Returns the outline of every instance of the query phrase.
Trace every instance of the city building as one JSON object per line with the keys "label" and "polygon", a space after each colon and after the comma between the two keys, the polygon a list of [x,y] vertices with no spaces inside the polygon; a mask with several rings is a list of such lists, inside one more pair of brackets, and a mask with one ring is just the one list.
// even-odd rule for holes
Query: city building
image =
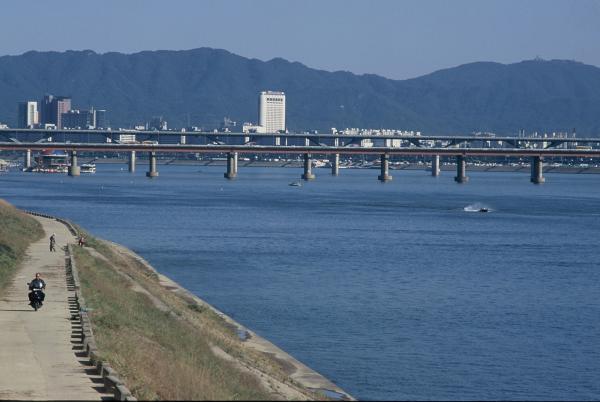
{"label": "city building", "polygon": [[95,124],[95,128],[98,129],[105,129],[109,128],[109,124],[107,116],[107,113],[105,109],[94,109]]}
{"label": "city building", "polygon": [[150,130],[167,131],[168,127],[167,121],[163,119],[163,116],[154,116],[147,125],[147,129]]}
{"label": "city building", "polygon": [[95,128],[93,111],[82,110],[69,110],[68,112],[62,113],[61,118],[61,124],[63,129],[91,129]]}
{"label": "city building", "polygon": [[256,125],[253,123],[249,122],[245,122],[242,126],[242,132],[245,133],[266,133],[266,131],[265,127],[260,125]]}
{"label": "city building", "polygon": [[62,128],[62,114],[71,110],[71,98],[66,96],[55,96],[47,93],[41,101],[41,123],[44,127],[47,124],[54,124],[58,129]]}
{"label": "city building", "polygon": [[286,132],[286,100],[284,92],[268,91],[261,91],[259,98],[259,123],[258,125],[263,127],[265,132],[269,133],[278,132]]}
{"label": "city building", "polygon": [[106,110],[97,110],[92,108],[89,110],[70,110],[67,112],[61,114],[61,123],[63,129],[102,129],[107,128],[106,121]]}
{"label": "city building", "polygon": [[69,97],[59,97],[56,101],[56,113],[57,119],[56,124],[59,129],[62,128],[62,114],[68,112],[71,108],[71,98]]}
{"label": "city building", "polygon": [[39,122],[38,104],[37,101],[26,101],[24,102],[19,102],[18,107],[18,119],[17,128],[35,128],[38,126]]}
{"label": "city building", "polygon": [[56,124],[56,118],[52,112],[52,106],[54,99],[54,95],[46,94],[40,102],[40,123],[44,128],[46,124]]}

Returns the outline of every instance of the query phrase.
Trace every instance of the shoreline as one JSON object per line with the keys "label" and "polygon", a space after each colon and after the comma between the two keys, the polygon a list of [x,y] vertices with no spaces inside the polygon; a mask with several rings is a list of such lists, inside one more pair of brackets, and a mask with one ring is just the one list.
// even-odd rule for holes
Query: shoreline
{"label": "shoreline", "polygon": [[[156,274],[159,279],[159,283],[164,290],[171,292],[187,300],[191,300],[199,306],[209,309],[221,318],[236,331],[240,340],[244,346],[271,356],[275,360],[282,364],[286,375],[294,382],[310,391],[321,393],[331,400],[356,400],[352,396],[325,377],[296,359],[290,354],[236,321],[199,297],[170,278],[160,273],[148,262],[144,258],[133,251],[122,245],[108,240],[96,238],[116,250],[136,260],[147,269]],[[269,375],[254,367],[250,367],[236,360],[221,349],[216,348],[212,351],[223,359],[231,361],[242,369],[254,374],[261,379],[264,375],[269,379]],[[292,388],[292,392],[297,391],[292,383],[282,382],[279,386]]]}
{"label": "shoreline", "polygon": [[160,273],[148,262],[144,258],[133,251],[122,245],[108,240],[101,240],[112,247],[132,257],[158,276],[160,285],[166,290],[192,300],[200,306],[208,308],[220,317],[235,329],[241,342],[248,347],[272,356],[281,363],[289,377],[300,385],[312,391],[320,392],[333,399],[340,400],[355,400],[352,396],[325,377],[296,359],[285,351],[233,319],[199,297],[170,278]]}

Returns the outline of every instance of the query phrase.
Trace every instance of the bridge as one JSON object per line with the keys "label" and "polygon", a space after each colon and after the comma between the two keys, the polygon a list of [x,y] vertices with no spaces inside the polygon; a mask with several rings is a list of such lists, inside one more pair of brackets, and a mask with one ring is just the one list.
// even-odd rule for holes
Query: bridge
{"label": "bridge", "polygon": [[148,177],[157,177],[156,153],[180,153],[227,154],[227,170],[224,176],[230,180],[237,176],[238,154],[276,154],[280,155],[301,154],[304,158],[304,170],[302,177],[305,181],[316,178],[312,171],[312,158],[315,154],[333,156],[331,166],[333,175],[339,175],[339,155],[378,155],[380,159],[380,174],[377,178],[383,182],[392,180],[389,170],[389,157],[394,156],[432,156],[432,176],[440,175],[440,156],[456,158],[457,173],[454,180],[459,183],[467,182],[466,161],[468,157],[531,157],[531,182],[538,184],[544,182],[543,169],[543,159],[549,157],[571,157],[600,158],[600,138],[481,137],[477,136],[433,136],[324,134],[252,133],[234,133],[183,131],[145,131],[6,129],[0,129],[0,150],[21,151],[25,153],[25,167],[31,167],[31,151],[62,150],[70,153],[71,161],[69,175],[78,176],[77,152],[102,152],[129,153],[129,172],[135,172],[136,153],[143,152],[148,153],[149,164]]}
{"label": "bridge", "polygon": [[448,136],[385,134],[347,134],[339,132],[334,134],[304,133],[255,133],[199,131],[115,130],[38,129],[8,129],[0,129],[0,141],[13,142],[52,142],[120,143],[130,140],[133,135],[138,142],[150,141],[159,143],[222,144],[244,145],[262,142],[277,145],[354,146],[366,140],[390,144],[409,144],[416,147],[426,147],[436,144],[442,147],[468,147],[478,143],[485,143],[489,147],[496,147],[530,148],[534,147],[553,148],[583,144],[600,148],[600,138],[536,137],[480,136]]}

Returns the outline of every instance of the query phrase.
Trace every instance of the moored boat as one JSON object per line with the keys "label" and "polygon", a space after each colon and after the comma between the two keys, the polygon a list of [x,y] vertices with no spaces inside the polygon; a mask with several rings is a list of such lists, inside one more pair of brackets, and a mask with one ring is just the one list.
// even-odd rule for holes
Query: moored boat
{"label": "moored boat", "polygon": [[89,173],[91,174],[96,173],[96,165],[92,163],[85,163],[80,166],[80,172],[83,173]]}
{"label": "moored boat", "polygon": [[68,163],[68,157],[66,153],[55,152],[49,151],[45,151],[40,155],[35,158],[35,166],[27,170],[31,172],[42,173],[67,173],[69,164]]}

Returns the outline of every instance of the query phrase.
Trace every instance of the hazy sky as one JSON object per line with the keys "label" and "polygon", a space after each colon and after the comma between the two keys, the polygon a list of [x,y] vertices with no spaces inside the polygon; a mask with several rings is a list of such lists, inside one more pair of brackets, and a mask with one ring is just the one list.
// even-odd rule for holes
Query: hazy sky
{"label": "hazy sky", "polygon": [[540,57],[547,59],[573,59],[600,67],[600,0],[453,0],[305,0],[301,1],[275,0],[105,0],[101,1],[73,0],[3,0],[0,5],[0,55],[15,55],[30,50],[45,50],[90,49],[100,52],[114,51],[132,53],[143,50],[171,49],[176,50],[204,47],[222,48],[242,56],[264,60],[279,57],[329,71],[345,70],[357,73],[372,73],[399,79],[414,77],[441,69],[475,61],[494,61],[507,63]]}

